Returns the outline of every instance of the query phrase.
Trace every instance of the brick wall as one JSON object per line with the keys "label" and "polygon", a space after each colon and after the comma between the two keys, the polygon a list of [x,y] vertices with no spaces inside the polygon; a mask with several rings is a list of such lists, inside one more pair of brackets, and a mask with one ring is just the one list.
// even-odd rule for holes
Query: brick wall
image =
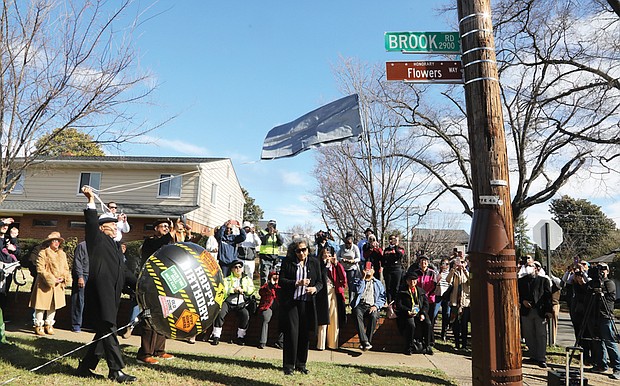
{"label": "brick wall", "polygon": [[[377,329],[373,338],[373,351],[402,352],[404,347],[403,338],[398,331],[395,320],[383,318],[378,319]],[[30,294],[25,292],[19,292],[16,299],[14,293],[10,293],[10,301],[7,314],[13,322],[22,325],[28,325],[32,319],[32,311],[28,306]],[[359,348],[359,341],[353,317],[349,315],[347,322],[340,330],[339,342],[341,347],[355,349]],[[226,317],[221,339],[225,341],[232,341],[236,336],[238,322],[235,313],[231,312]],[[246,338],[248,345],[257,345],[260,336],[261,320],[259,315],[252,315]],[[67,295],[67,306],[57,311],[56,318],[56,327],[69,330],[71,326],[70,305],[70,296]],[[128,299],[122,299],[118,317],[118,326],[126,325],[129,316],[130,306]],[[277,339],[278,331],[278,320],[274,317],[269,325],[269,335],[268,344],[272,344]],[[316,341],[310,341],[310,348],[316,347]],[[206,337],[210,336],[211,328],[206,331]]]}
{"label": "brick wall", "polygon": [[[77,237],[79,241],[84,240],[84,228],[76,227],[70,227],[71,221],[84,222],[84,216],[62,216],[51,214],[27,214],[20,217],[14,217],[15,221],[19,224],[20,233],[20,237],[24,238],[45,239],[51,232],[58,231],[64,238]],[[129,217],[129,222],[131,227],[131,231],[123,236],[123,241],[143,240],[147,236],[151,236],[153,232],[144,230],[145,224],[154,222],[152,219],[134,218]],[[57,226],[36,226],[33,224],[34,220],[41,221],[56,221]]]}

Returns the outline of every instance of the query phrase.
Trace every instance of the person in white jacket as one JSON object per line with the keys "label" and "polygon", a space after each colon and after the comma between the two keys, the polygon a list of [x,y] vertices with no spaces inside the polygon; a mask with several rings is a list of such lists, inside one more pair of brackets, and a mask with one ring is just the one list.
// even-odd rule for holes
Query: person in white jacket
{"label": "person in white jacket", "polygon": [[118,222],[117,223],[117,228],[116,235],[114,238],[115,241],[121,241],[123,233],[128,233],[130,230],[130,226],[128,222],[126,214],[121,211],[121,213],[118,213],[118,205],[114,202],[109,202],[107,205],[110,214],[117,218]]}
{"label": "person in white jacket", "polygon": [[253,224],[247,221],[245,221],[242,226],[246,233],[246,240],[237,246],[239,259],[243,261],[244,266],[243,269],[243,273],[253,280],[256,264],[256,249],[260,247],[261,243],[261,240],[259,236],[256,232]]}

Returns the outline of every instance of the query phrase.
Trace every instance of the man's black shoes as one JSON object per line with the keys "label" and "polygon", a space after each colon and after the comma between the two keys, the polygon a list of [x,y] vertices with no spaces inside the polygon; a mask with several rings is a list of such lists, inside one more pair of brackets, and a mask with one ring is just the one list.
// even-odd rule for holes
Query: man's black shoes
{"label": "man's black shoes", "polygon": [[136,377],[125,373],[121,370],[111,370],[109,373],[108,377],[109,379],[119,383],[130,383],[136,381],[137,379]]}

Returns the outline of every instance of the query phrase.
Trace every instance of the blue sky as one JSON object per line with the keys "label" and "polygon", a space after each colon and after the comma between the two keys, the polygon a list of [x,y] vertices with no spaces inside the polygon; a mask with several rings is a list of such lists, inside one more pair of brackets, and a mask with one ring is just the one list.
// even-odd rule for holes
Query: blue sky
{"label": "blue sky", "polygon": [[[309,151],[295,157],[269,161],[258,161],[264,137],[271,128],[294,119],[322,105],[342,97],[332,70],[342,57],[353,57],[370,64],[380,64],[392,60],[407,60],[401,53],[386,53],[383,40],[385,31],[449,31],[446,17],[437,14],[432,8],[441,2],[402,1],[381,2],[375,1],[233,1],[225,2],[203,1],[168,1],[158,1],[145,12],[146,17],[159,14],[140,25],[135,46],[139,55],[141,68],[152,72],[159,86],[153,98],[154,105],[138,111],[154,124],[178,114],[175,119],[150,134],[153,144],[127,146],[123,150],[130,155],[231,157],[241,184],[264,210],[266,218],[278,220],[280,230],[309,221],[324,228],[307,199],[316,185],[310,174],[314,164],[313,151]],[[455,14],[450,17],[454,24]]]}
{"label": "blue sky", "polygon": [[[411,60],[411,56],[385,51],[383,33],[393,31],[455,31],[457,13],[438,14],[434,7],[454,3],[442,1],[394,0],[389,2],[337,0],[297,1],[238,1],[220,2],[191,0],[185,1],[161,0],[153,4],[143,15],[144,22],[139,26],[135,45],[142,70],[150,71],[159,86],[152,99],[153,104],[137,111],[154,126],[172,116],[178,116],[149,135],[150,145],[128,145],[122,150],[129,155],[231,157],[240,182],[265,212],[266,219],[276,219],[282,231],[294,225],[312,222],[317,230],[325,227],[309,202],[315,183],[311,173],[314,163],[312,150],[291,158],[268,161],[258,161],[265,134],[275,126],[292,120],[322,105],[342,97],[332,69],[342,58],[352,58],[365,63],[383,65],[386,61]],[[584,184],[584,180],[576,180],[559,191],[577,198],[586,198],[601,206],[608,216],[620,224],[620,201],[601,190],[599,185]],[[530,209],[526,213],[531,228],[541,219],[550,219],[547,203]],[[442,205],[443,212],[452,213],[463,210],[448,196]],[[469,231],[469,219],[459,222],[459,227]],[[152,3],[143,1],[138,4],[143,9]]]}

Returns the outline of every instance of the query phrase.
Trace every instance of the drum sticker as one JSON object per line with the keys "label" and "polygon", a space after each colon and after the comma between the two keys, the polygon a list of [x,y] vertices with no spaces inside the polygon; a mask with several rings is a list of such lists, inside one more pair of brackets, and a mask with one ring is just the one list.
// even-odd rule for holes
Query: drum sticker
{"label": "drum sticker", "polygon": [[167,317],[170,315],[183,304],[185,300],[176,298],[163,296],[159,296],[159,300],[161,305],[163,316]]}
{"label": "drum sticker", "polygon": [[191,312],[187,310],[183,310],[180,316],[175,325],[179,330],[189,333],[193,329],[200,317],[198,314]]}
{"label": "drum sticker", "polygon": [[161,272],[161,276],[169,287],[172,294],[175,294],[186,287],[187,283],[185,279],[179,270],[176,266],[172,266],[165,270]]}

